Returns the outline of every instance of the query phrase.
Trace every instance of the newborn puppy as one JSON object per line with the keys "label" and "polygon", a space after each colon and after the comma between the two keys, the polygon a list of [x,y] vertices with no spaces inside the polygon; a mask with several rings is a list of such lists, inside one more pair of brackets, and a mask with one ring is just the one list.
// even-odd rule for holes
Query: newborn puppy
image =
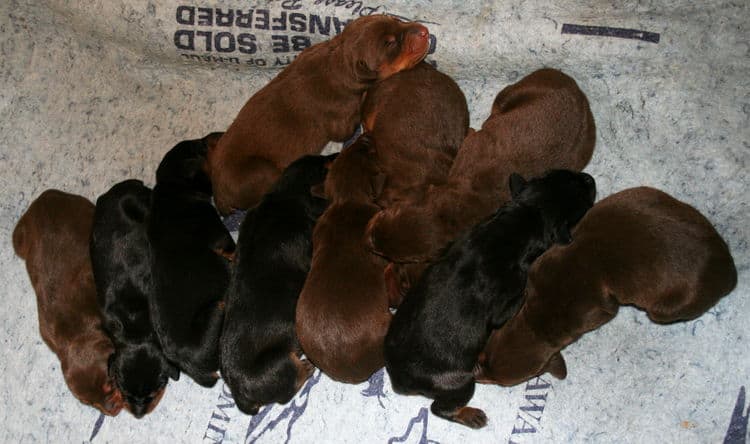
{"label": "newborn puppy", "polygon": [[315,45],[301,52],[294,61],[269,83],[250,98],[214,149],[209,150],[208,163],[217,207],[222,214],[228,214],[233,208],[242,209],[253,207],[270,188],[288,164],[305,154],[318,154],[329,141],[345,141],[355,130],[358,123],[362,94],[377,81],[385,79],[395,73],[412,67],[424,58],[429,48],[429,34],[427,28],[414,22],[402,22],[386,15],[373,15],[353,20],[341,33],[330,40]]}
{"label": "newborn puppy", "polygon": [[43,340],[59,358],[64,378],[69,389],[83,404],[91,405],[107,415],[117,415],[122,407],[122,397],[108,374],[107,362],[114,349],[111,341],[102,329],[102,318],[97,307],[96,294],[88,248],[94,210],[94,205],[85,198],[54,190],[46,190],[33,202],[15,227],[12,237],[14,250],[18,256],[25,260],[28,273],[37,298],[39,328]]}
{"label": "newborn puppy", "polygon": [[324,182],[329,164],[335,159],[336,154],[328,156],[305,156],[292,163],[260,204],[249,212],[240,228],[233,274],[226,298],[226,310],[221,341],[221,374],[231,391],[238,408],[245,413],[256,414],[261,406],[274,402],[285,404],[290,400],[312,373],[314,367],[306,360],[300,359],[301,351],[295,333],[295,311],[298,297],[310,267],[312,252],[312,233],[316,221],[326,208],[327,200],[311,195],[311,187]]}
{"label": "newborn puppy", "polygon": [[344,149],[333,163],[325,181],[325,193],[332,202],[314,227],[312,265],[298,301],[296,313],[296,329],[299,341],[308,359],[332,378],[343,382],[356,383],[362,382],[383,365],[383,342],[391,317],[383,275],[386,262],[381,258],[370,253],[365,247],[363,235],[366,224],[379,209],[374,203],[382,189],[384,178],[376,165],[373,141],[366,135],[361,135],[354,144]]}
{"label": "newborn puppy", "polygon": [[571,245],[553,247],[535,262],[529,272],[526,300],[519,313],[502,328],[494,332],[485,349],[485,359],[478,371],[478,381],[506,385],[515,385],[555,367],[561,368],[565,377],[564,364],[559,351],[589,331],[597,328],[614,318],[620,305],[633,305],[645,311],[652,321],[663,323],[694,319],[704,313],[736,286],[737,273],[727,245],[708,220],[695,209],[658,190],[646,187],[638,187],[619,192],[597,203],[575,227]]}
{"label": "newborn puppy", "polygon": [[[362,108],[362,119],[364,130],[372,136],[378,145],[377,160],[387,179],[378,201],[379,206],[387,208],[401,201],[421,198],[428,185],[444,182],[457,151],[469,129],[469,113],[465,97],[456,82],[424,61],[416,65],[413,69],[402,71],[372,86],[366,93]],[[390,298],[399,301],[413,281],[425,267],[421,264],[391,264],[386,267],[385,278]]]}
{"label": "newborn puppy", "polygon": [[507,185],[510,174],[515,172],[525,177],[535,177],[550,169],[566,169],[580,171],[588,162],[592,154],[595,140],[594,122],[585,96],[573,79],[559,71],[551,69],[542,69],[503,89],[496,97],[491,114],[480,130],[469,134],[461,146],[445,182],[429,187],[423,198],[399,203],[379,213],[368,226],[368,241],[373,251],[395,262],[427,262],[433,260],[441,249],[463,230],[486,218],[509,199]]}
{"label": "newborn puppy", "polygon": [[157,335],[167,358],[199,384],[206,387],[212,387],[218,379],[217,371],[220,365],[219,342],[223,317],[223,297],[229,283],[230,274],[228,260],[233,255],[235,244],[211,202],[211,183],[204,170],[207,148],[220,136],[215,133],[200,139],[180,142],[165,155],[156,172],[156,185],[153,192],[150,218],[148,222],[148,237],[151,247],[154,291],[150,299],[150,311]]}
{"label": "newborn puppy", "polygon": [[386,208],[399,201],[404,200],[410,192],[422,192],[427,185],[444,181],[459,147],[466,136],[469,126],[469,114],[465,97],[456,83],[448,76],[440,72],[424,61],[412,69],[400,72],[376,84],[367,91],[362,108],[362,119],[364,128],[377,142],[377,160],[382,171],[387,176],[383,191],[378,200],[379,205]]}
{"label": "newborn puppy", "polygon": [[146,235],[146,220],[149,213],[151,190],[138,180],[127,180],[117,184],[97,199],[90,244],[90,249],[99,305],[104,321],[105,329],[114,342],[115,350],[109,361],[109,371],[123,395],[126,407],[136,418],[140,418],[154,409],[160,400],[170,377],[177,381],[180,372],[166,360],[154,330],[149,312],[149,296],[152,291],[149,244]]}
{"label": "newborn puppy", "polygon": [[475,428],[486,426],[487,418],[482,410],[466,406],[474,392],[474,367],[492,329],[502,326],[520,306],[528,268],[533,260],[553,244],[570,242],[570,229],[593,204],[595,196],[595,181],[587,174],[555,169],[542,177],[527,182],[518,175],[511,175],[510,182],[512,201],[498,210],[492,217],[476,226],[453,242],[443,256],[427,268],[422,277],[410,291],[396,313],[385,341],[385,362],[394,390],[401,393],[418,393],[434,399],[430,409],[437,416]]}

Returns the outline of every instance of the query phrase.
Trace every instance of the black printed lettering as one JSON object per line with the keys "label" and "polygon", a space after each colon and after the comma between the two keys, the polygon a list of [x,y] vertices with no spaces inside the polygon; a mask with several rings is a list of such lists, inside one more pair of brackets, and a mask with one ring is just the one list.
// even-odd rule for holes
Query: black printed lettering
{"label": "black printed lettering", "polygon": [[[540,422],[544,409],[547,396],[547,393],[546,393],[542,395],[525,395],[525,399],[531,405],[523,405],[519,407],[520,410],[527,413],[530,417]],[[540,414],[538,416],[534,416],[531,412],[537,412]],[[538,404],[534,401],[542,401]]]}
{"label": "black printed lettering", "polygon": [[228,32],[220,32],[215,34],[214,41],[214,46],[217,52],[221,52],[225,53],[234,52],[236,47],[235,43],[235,39],[234,35]]}
{"label": "black printed lettering", "polygon": [[290,30],[294,32],[306,32],[307,28],[307,19],[306,15],[299,13],[290,13],[289,16]]}
{"label": "black printed lettering", "polygon": [[177,23],[185,25],[193,25],[195,21],[195,8],[190,6],[178,6],[176,10],[176,19]]}
{"label": "black printed lettering", "polygon": [[197,24],[200,26],[213,26],[213,9],[209,8],[199,7],[197,10]]}
{"label": "black printed lettering", "polygon": [[303,36],[292,36],[291,40],[292,44],[292,50],[298,52],[303,50],[311,46],[311,41],[309,37]]}
{"label": "black printed lettering", "polygon": [[214,34],[210,31],[196,31],[195,34],[198,37],[203,37],[205,41],[205,51],[209,52],[212,51],[212,34]]}
{"label": "black printed lettering", "polygon": [[279,17],[272,18],[271,22],[272,24],[271,29],[275,31],[285,31],[287,28],[286,21],[287,17],[287,13],[283,11],[279,13]]}
{"label": "black printed lettering", "polygon": [[194,31],[182,30],[177,30],[174,35],[174,43],[177,48],[182,50],[186,50],[195,51],[194,36]]}
{"label": "black printed lettering", "polygon": [[245,13],[240,10],[236,10],[236,15],[235,26],[242,28],[250,28],[252,24],[253,15],[253,11],[252,9]]}
{"label": "black printed lettering", "polygon": [[217,26],[226,26],[228,27],[233,25],[234,19],[234,12],[231,8],[227,12],[223,12],[220,8],[217,8],[215,12],[215,21]]}
{"label": "black printed lettering", "polygon": [[[519,434],[532,433],[536,433],[536,428],[528,422],[519,414],[516,419],[516,422],[513,427],[511,434]],[[516,425],[520,419],[521,423],[519,428]]]}
{"label": "black printed lettering", "polygon": [[317,27],[317,32],[322,35],[330,35],[331,16],[325,17],[325,22],[321,21],[321,17],[312,13],[310,16],[310,33],[315,33]]}
{"label": "black printed lettering", "polygon": [[268,30],[269,28],[269,10],[265,9],[255,9],[255,29]]}
{"label": "black printed lettering", "polygon": [[286,35],[271,35],[272,45],[272,52],[276,53],[283,52],[289,52],[290,50],[289,41],[289,37]]}
{"label": "black printed lettering", "polygon": [[238,49],[240,53],[247,54],[255,54],[258,48],[256,42],[256,37],[252,34],[242,33],[237,36]]}

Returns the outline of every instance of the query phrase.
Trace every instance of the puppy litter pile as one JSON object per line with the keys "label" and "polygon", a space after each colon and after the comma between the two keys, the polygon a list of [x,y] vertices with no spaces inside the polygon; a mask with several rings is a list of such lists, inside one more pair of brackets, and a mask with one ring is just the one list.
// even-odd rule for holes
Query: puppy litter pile
{"label": "puppy litter pile", "polygon": [[[747,329],[750,220],[747,163],[750,158],[750,68],[747,5],[731,3],[694,6],[681,2],[610,2],[557,2],[552,6],[514,0],[503,2],[464,1],[360,2],[324,0],[257,1],[216,0],[194,3],[146,0],[96,2],[12,1],[0,5],[3,87],[0,91],[0,157],[2,200],[0,257],[6,289],[0,323],[4,329],[2,371],[2,442],[430,442],[722,442],[744,442],[748,434],[746,388],[750,382]],[[139,420],[126,413],[107,419],[77,401],[65,387],[57,359],[39,338],[35,299],[22,261],[13,254],[9,237],[18,218],[43,189],[57,188],[93,199],[119,180],[137,177],[152,186],[157,162],[175,143],[225,129],[250,95],[270,80],[294,56],[296,44],[326,40],[346,21],[359,15],[383,12],[422,21],[435,37],[435,49],[427,58],[457,81],[466,95],[475,129],[487,117],[496,92],[537,68],[555,66],[573,77],[588,97],[597,126],[597,145],[587,171],[597,180],[598,198],[637,185],[654,186],[696,207],[712,221],[731,249],[740,275],[736,290],[698,320],[666,326],[654,325],[642,312],[624,307],[613,321],[563,350],[569,377],[561,382],[547,375],[515,387],[479,386],[471,404],[485,410],[491,419],[479,432],[438,419],[428,413],[430,399],[394,394],[383,371],[359,386],[335,383],[317,372],[288,405],[266,407],[253,417],[238,412],[222,382],[206,391],[186,377],[170,383],[157,410]]]}

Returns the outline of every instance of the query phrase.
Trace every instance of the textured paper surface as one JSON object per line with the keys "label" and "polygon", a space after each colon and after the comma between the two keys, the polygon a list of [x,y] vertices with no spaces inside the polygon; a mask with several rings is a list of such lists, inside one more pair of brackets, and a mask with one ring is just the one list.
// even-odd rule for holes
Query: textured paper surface
{"label": "textured paper surface", "polygon": [[[559,1],[555,2],[454,0],[373,2],[325,0],[209,0],[186,2],[169,0],[19,1],[0,2],[0,191],[0,276],[5,285],[0,314],[3,332],[0,389],[0,442],[92,442],[427,443],[532,443],[551,442],[694,443],[745,442],[748,434],[745,389],[750,383],[748,279],[750,219],[747,169],[750,158],[750,44],[747,31],[750,12],[746,2],[716,2],[695,6],[679,1]],[[729,244],[739,270],[739,287],[699,320],[664,327],[652,324],[639,310],[623,308],[615,320],[564,350],[570,376],[562,382],[547,376],[513,388],[479,386],[471,405],[485,409],[491,422],[479,432],[440,420],[428,413],[429,399],[395,395],[381,372],[364,385],[341,385],[317,374],[288,406],[271,405],[253,418],[239,413],[221,381],[211,390],[203,389],[185,377],[171,384],[156,411],[139,421],[126,413],[102,420],[95,410],[82,406],[66,391],[57,360],[39,338],[35,299],[22,261],[14,256],[9,236],[19,216],[43,189],[57,188],[94,199],[119,180],[138,177],[152,186],[155,168],[164,153],[179,141],[226,128],[249,96],[273,77],[301,46],[331,37],[342,23],[363,14],[384,12],[424,22],[436,38],[430,60],[458,81],[468,99],[474,128],[486,118],[495,93],[531,71],[544,66],[560,68],[575,78],[590,100],[597,127],[597,146],[588,171],[596,178],[600,197],[640,184],[657,187],[693,205],[709,217]],[[630,29],[651,33],[609,30],[595,35],[562,33],[565,24]]]}

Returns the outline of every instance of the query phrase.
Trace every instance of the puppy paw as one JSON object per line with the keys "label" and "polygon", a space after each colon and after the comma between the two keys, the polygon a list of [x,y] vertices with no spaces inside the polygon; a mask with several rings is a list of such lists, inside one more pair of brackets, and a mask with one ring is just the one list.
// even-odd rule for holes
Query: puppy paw
{"label": "puppy paw", "polygon": [[479,409],[466,406],[458,409],[452,419],[457,422],[472,428],[477,429],[484,427],[488,423],[488,418],[484,411]]}

